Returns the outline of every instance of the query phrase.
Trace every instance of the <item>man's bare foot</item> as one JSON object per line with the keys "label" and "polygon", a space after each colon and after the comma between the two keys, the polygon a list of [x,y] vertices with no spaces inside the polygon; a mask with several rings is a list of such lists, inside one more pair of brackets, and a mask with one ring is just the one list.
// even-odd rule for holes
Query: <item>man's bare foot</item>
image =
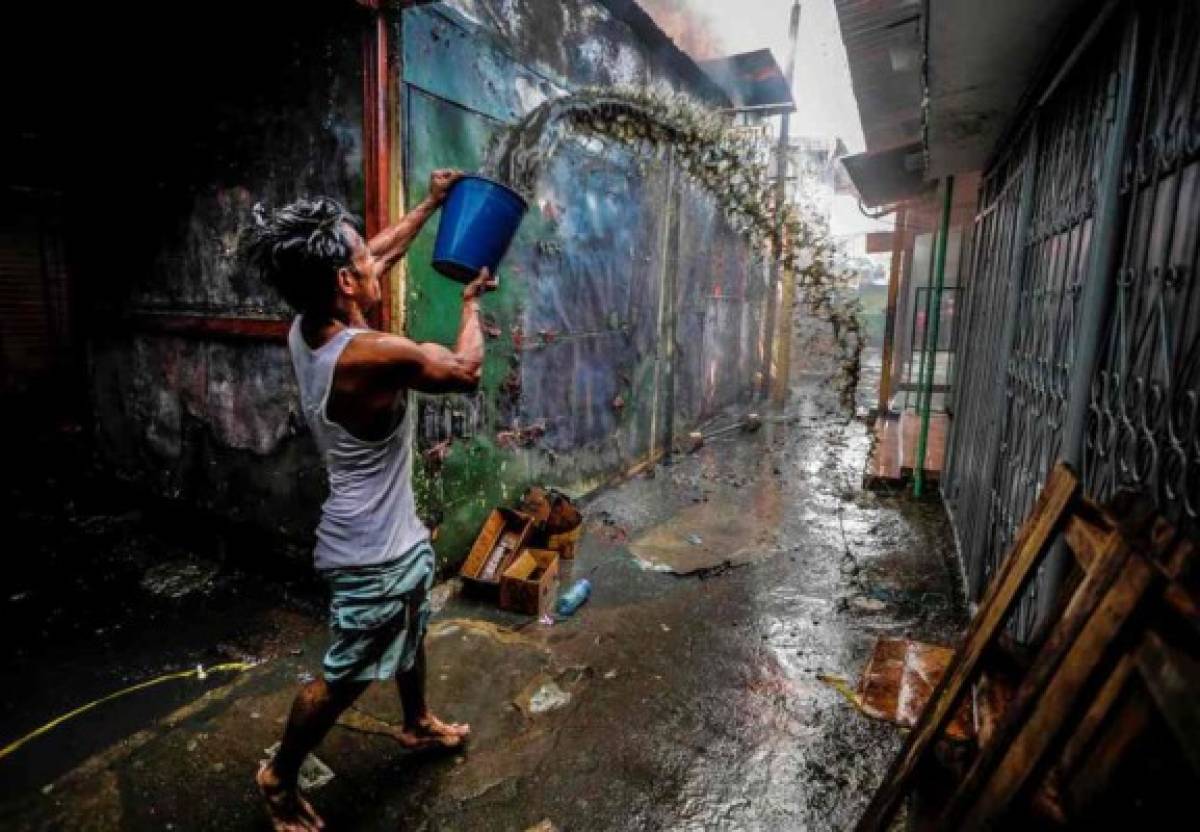
{"label": "man's bare foot", "polygon": [[284,785],[268,761],[264,761],[261,765],[255,779],[266,806],[273,828],[277,832],[316,832],[325,828],[324,822],[309,803],[303,797],[297,788]]}
{"label": "man's bare foot", "polygon": [[431,714],[427,714],[413,725],[405,727],[400,738],[401,743],[410,748],[427,748],[432,747],[455,748],[461,745],[470,733],[469,724],[449,724],[443,722]]}
{"label": "man's bare foot", "polygon": [[418,719],[417,725],[419,729],[432,735],[450,738],[456,738],[460,741],[468,737],[470,733],[470,725],[465,723],[445,723],[431,713],[427,713],[423,718]]}

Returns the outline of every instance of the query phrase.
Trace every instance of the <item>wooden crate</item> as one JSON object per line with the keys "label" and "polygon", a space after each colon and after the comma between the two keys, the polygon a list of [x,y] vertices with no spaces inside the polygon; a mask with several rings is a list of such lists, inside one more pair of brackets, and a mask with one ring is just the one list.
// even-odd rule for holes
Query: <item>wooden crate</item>
{"label": "wooden crate", "polygon": [[532,520],[521,513],[506,509],[494,509],[489,515],[460,570],[460,575],[469,589],[491,594],[498,592],[502,575],[525,546],[533,525]]}
{"label": "wooden crate", "polygon": [[559,588],[559,561],[557,552],[550,550],[525,548],[504,572],[500,588],[500,606],[506,610],[534,615],[550,614],[553,610]]}

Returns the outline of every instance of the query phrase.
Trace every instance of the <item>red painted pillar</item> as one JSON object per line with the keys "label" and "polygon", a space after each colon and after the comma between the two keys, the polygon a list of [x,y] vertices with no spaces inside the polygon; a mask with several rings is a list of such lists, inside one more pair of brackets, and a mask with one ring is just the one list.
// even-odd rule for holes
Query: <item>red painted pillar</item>
{"label": "red painted pillar", "polygon": [[[373,10],[363,33],[363,126],[365,201],[365,223],[368,236],[376,234],[394,220],[391,214],[391,156],[392,134],[390,94],[395,90],[390,80],[393,67],[387,18],[375,2],[366,4]],[[373,326],[386,330],[391,329],[391,281],[382,281],[383,298],[376,319],[371,322]]]}

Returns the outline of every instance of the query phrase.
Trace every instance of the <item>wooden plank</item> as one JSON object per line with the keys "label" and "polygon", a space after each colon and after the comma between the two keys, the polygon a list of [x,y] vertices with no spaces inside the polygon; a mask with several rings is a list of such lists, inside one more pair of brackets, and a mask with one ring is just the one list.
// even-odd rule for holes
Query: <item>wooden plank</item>
{"label": "wooden plank", "polygon": [[1164,553],[1159,560],[1167,574],[1172,578],[1178,577],[1195,552],[1195,542],[1190,539],[1178,539],[1174,530],[1166,521],[1159,518],[1159,522],[1155,525],[1152,535],[1156,550]]}
{"label": "wooden plank", "polygon": [[[1070,718],[1078,697],[1097,672],[1112,643],[1139,606],[1158,574],[1140,557],[1112,558],[1125,561],[1120,574],[1098,603],[1089,603],[1091,591],[1086,578],[1064,618],[1059,622],[1019,692],[1001,734],[993,745],[982,751],[941,820],[944,829],[980,829],[994,825],[1027,784],[1041,772],[1045,754]],[[1043,682],[1040,671],[1051,664],[1057,669],[1047,685]],[[1077,627],[1073,618],[1087,611],[1085,626]],[[1107,564],[1099,562],[1093,574],[1105,573]],[[1005,734],[1015,737],[1011,743],[1005,742]],[[1077,631],[1078,638],[1069,638],[1072,629]]]}
{"label": "wooden plank", "polygon": [[1031,801],[1031,808],[1036,816],[1043,824],[1053,827],[1062,827],[1068,825],[1068,817],[1061,801],[1061,795],[1054,789],[1047,786],[1037,790]]}
{"label": "wooden plank", "polygon": [[1200,700],[1196,695],[1200,688],[1200,662],[1164,641],[1158,633],[1148,630],[1137,653],[1137,668],[1152,698],[1196,774],[1200,777]]}
{"label": "wooden plank", "polygon": [[1012,548],[985,594],[978,611],[968,628],[963,644],[934,693],[918,724],[908,736],[901,751],[894,760],[856,828],[860,832],[882,831],[887,828],[911,782],[925,753],[941,735],[969,687],[984,651],[999,631],[1061,526],[1064,514],[1077,499],[1079,488],[1078,479],[1068,466],[1060,463],[1053,470],[1030,515],[1021,526]]}
{"label": "wooden plank", "polygon": [[1159,517],[1150,534],[1157,550],[1164,553],[1155,560],[1162,566],[1164,572],[1171,580],[1164,592],[1165,607],[1191,629],[1194,637],[1200,635],[1200,602],[1195,593],[1194,580],[1191,586],[1176,579],[1185,573],[1196,552],[1196,541],[1190,538],[1180,538],[1166,521]]}
{"label": "wooden plank", "polygon": [[1068,739],[1048,779],[1061,791],[1061,784],[1069,781],[1081,766],[1099,735],[1102,727],[1108,719],[1135,668],[1134,656],[1128,652],[1122,657],[1089,706],[1079,724]]}
{"label": "wooden plank", "polygon": [[[376,9],[362,33],[362,48],[363,106],[362,110],[365,229],[369,239],[391,224],[392,121],[393,103],[389,101],[389,91],[395,92],[388,79],[398,71],[393,65],[394,52],[389,43],[390,29],[387,16]],[[391,331],[392,301],[392,281],[390,277],[381,282],[382,301],[371,313],[371,325],[385,331]]]}
{"label": "wooden plank", "polygon": [[892,254],[889,272],[885,326],[882,349],[881,374],[877,407],[879,415],[886,414],[890,409],[890,402],[892,387],[892,368],[894,348],[896,307],[901,279],[901,267],[906,248],[906,230],[907,206],[903,202],[898,209],[895,222]]}
{"label": "wooden plank", "polygon": [[1189,624],[1200,635],[1200,601],[1184,587],[1177,583],[1171,583],[1164,592],[1164,599],[1166,607],[1180,619]]}
{"label": "wooden plank", "polygon": [[[913,410],[906,410],[897,415],[883,414],[877,418],[872,428],[875,438],[863,478],[864,488],[874,489],[902,483],[913,476],[921,421],[919,414]],[[942,412],[931,415],[930,430],[926,449],[924,471],[927,479],[938,479],[944,463],[946,439],[949,428],[949,417]]]}
{"label": "wooden plank", "polygon": [[1148,729],[1153,714],[1148,695],[1137,685],[1131,695],[1123,698],[1109,724],[1103,731],[1088,758],[1071,781],[1063,783],[1060,796],[1068,817],[1077,816],[1081,810],[1093,805],[1108,788],[1118,767],[1125,758],[1131,746]]}
{"label": "wooden plank", "polygon": [[[1098,512],[1080,510],[1073,514],[1066,522],[1064,530],[1064,537],[1081,568],[1086,572],[1103,546],[1112,527],[1104,521],[1103,516]],[[1088,501],[1080,500],[1080,506],[1087,505]]]}
{"label": "wooden plank", "polygon": [[989,744],[1002,723],[1010,702],[1014,698],[1019,681],[1019,677],[1014,678],[1006,674],[998,672],[985,660],[985,665],[975,686],[974,713],[977,742],[980,747]]}
{"label": "wooden plank", "polygon": [[155,333],[191,338],[219,340],[246,340],[285,343],[291,326],[291,321],[269,318],[219,317],[195,315],[171,315],[151,313],[136,313],[124,319],[132,331]]}

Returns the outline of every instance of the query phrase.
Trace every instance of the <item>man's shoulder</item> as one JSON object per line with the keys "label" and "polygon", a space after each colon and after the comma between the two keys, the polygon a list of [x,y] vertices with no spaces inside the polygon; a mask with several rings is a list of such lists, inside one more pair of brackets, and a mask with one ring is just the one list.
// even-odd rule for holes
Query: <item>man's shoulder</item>
{"label": "man's shoulder", "polygon": [[402,335],[374,330],[365,330],[357,333],[343,351],[337,362],[338,369],[350,369],[361,379],[372,381],[384,380],[391,384],[402,383],[405,372],[415,360],[415,352],[420,349],[413,341]]}
{"label": "man's shoulder", "polygon": [[403,335],[371,329],[357,331],[351,341],[347,346],[346,352],[368,353],[383,353],[389,356],[412,348],[416,346],[415,342]]}

